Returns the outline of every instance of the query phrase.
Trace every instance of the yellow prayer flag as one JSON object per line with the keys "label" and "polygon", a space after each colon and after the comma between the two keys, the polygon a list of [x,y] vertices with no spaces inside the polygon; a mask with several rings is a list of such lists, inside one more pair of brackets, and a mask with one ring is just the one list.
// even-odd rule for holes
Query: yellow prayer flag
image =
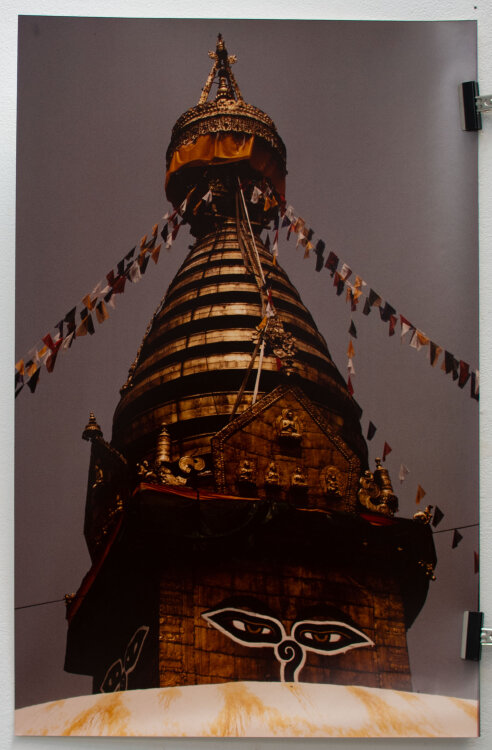
{"label": "yellow prayer flag", "polygon": [[22,375],[24,375],[25,370],[24,365],[24,360],[22,359],[15,364],[15,369]]}
{"label": "yellow prayer flag", "polygon": [[158,225],[157,223],[153,225],[152,232],[152,236],[154,239],[157,235],[158,231]]}
{"label": "yellow prayer flag", "polygon": [[104,301],[101,301],[96,307],[96,315],[97,319],[100,324],[104,322],[109,316],[108,311],[107,313],[107,308]]}
{"label": "yellow prayer flag", "polygon": [[347,352],[347,357],[350,359],[354,357],[355,355],[355,351],[352,340],[350,340]]}
{"label": "yellow prayer flag", "polygon": [[422,499],[426,494],[426,492],[419,484],[418,486],[416,498],[416,504],[419,504]]}
{"label": "yellow prayer flag", "polygon": [[81,300],[88,310],[92,310],[93,308],[93,301],[91,298],[91,294],[87,294],[86,296],[81,299],[83,300]]}
{"label": "yellow prayer flag", "polygon": [[87,316],[77,328],[75,332],[75,337],[84,336],[87,334],[88,330],[88,318]]}
{"label": "yellow prayer flag", "polygon": [[147,240],[147,235],[145,235],[141,238],[139,246],[141,250],[142,249],[145,247]]}
{"label": "yellow prayer flag", "polygon": [[265,316],[261,321],[257,327],[257,330],[260,331],[266,326],[267,322],[267,316]]}
{"label": "yellow prayer flag", "polygon": [[157,264],[159,257],[160,252],[162,245],[162,243],[156,247],[152,250],[151,255],[153,261]]}
{"label": "yellow prayer flag", "polygon": [[39,365],[36,363],[34,362],[29,365],[27,369],[27,374],[29,377],[29,378],[39,369]]}
{"label": "yellow prayer flag", "polygon": [[438,346],[439,345],[434,345],[435,349],[434,354],[434,358],[432,362],[432,350],[431,353],[431,365],[434,367],[437,363],[439,357],[443,350],[442,347]]}

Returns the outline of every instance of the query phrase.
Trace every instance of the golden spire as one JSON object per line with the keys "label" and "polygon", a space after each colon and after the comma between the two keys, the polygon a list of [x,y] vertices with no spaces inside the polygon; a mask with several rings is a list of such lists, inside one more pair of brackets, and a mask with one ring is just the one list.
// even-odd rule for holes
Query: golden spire
{"label": "golden spire", "polygon": [[97,437],[102,437],[103,433],[95,418],[94,412],[90,412],[89,421],[84,430],[82,434],[82,438],[86,440],[91,440]]}
{"label": "golden spire", "polygon": [[203,104],[207,101],[211,87],[216,75],[218,76],[219,82],[218,89],[215,101],[228,100],[236,100],[241,103],[244,101],[234,76],[231,69],[231,65],[237,61],[236,55],[228,55],[223,39],[220,33],[217,40],[216,51],[209,51],[209,55],[214,61],[213,65],[201,94],[198,104]]}

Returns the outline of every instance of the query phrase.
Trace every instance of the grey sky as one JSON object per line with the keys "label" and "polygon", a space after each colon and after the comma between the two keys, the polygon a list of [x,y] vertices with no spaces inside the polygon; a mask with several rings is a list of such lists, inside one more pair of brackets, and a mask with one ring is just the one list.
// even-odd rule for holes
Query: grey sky
{"label": "grey sky", "polygon": [[[339,256],[396,308],[437,343],[478,367],[476,135],[460,130],[456,90],[459,82],[476,78],[475,24],[467,22],[419,23],[119,20],[24,18],[20,22],[18,128],[17,327],[16,356],[20,357],[93,287],[163,214],[167,207],[163,191],[165,152],[176,117],[196,103],[211,64],[206,52],[214,47],[217,32],[222,31],[229,51],[239,56],[234,71],[245,99],[271,114],[288,149],[287,200]],[[25,389],[17,400],[16,509],[17,531],[16,605],[55,599],[76,589],[90,564],[82,534],[89,447],[79,437],[92,409],[109,440],[119,390],[153,312],[187,251],[187,233],[181,233],[171,252],[122,296],[109,320],[59,358],[53,375],[43,372],[34,397]],[[363,429],[371,419],[379,428],[369,448],[372,462],[386,439],[393,449],[387,461],[404,516],[414,514],[417,483],[426,489],[426,500],[446,513],[440,529],[477,522],[478,404],[420,353],[390,337],[374,311],[367,319],[358,311],[353,318],[357,328],[354,393],[363,411]],[[415,690],[475,697],[477,670],[459,659],[462,611],[476,608],[478,577],[473,574],[473,552],[477,548],[477,528],[469,528],[457,550],[451,550],[452,533],[437,534],[438,573],[421,616],[408,634]],[[63,603],[17,612],[17,685],[19,706],[90,691],[89,680],[63,673],[65,627]],[[279,259],[314,316],[339,369],[345,374],[350,312],[343,298],[336,297],[328,272],[315,273],[313,258],[306,260],[282,234]],[[412,471],[402,487],[396,479],[401,461]]]}

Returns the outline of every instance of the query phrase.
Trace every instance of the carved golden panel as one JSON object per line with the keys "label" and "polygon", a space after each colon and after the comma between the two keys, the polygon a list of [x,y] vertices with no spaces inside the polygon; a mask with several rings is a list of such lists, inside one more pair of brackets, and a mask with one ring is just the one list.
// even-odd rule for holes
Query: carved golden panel
{"label": "carved golden panel", "polygon": [[[228,493],[239,492],[238,467],[248,462],[256,467],[257,495],[261,498],[272,497],[272,487],[277,487],[276,499],[312,508],[347,510],[355,510],[360,468],[360,461],[324,417],[321,412],[299,388],[287,386],[280,386],[240,414],[211,440],[215,479],[218,491]],[[293,439],[282,436],[282,425]]]}

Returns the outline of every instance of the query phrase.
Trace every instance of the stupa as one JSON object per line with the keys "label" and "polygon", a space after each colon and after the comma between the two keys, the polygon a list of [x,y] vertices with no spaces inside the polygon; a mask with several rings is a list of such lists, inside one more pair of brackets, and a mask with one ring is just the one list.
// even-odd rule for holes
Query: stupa
{"label": "stupa", "polygon": [[243,100],[231,68],[235,60],[219,35],[211,71],[197,103],[176,121],[167,153],[166,195],[174,206],[176,220],[188,223],[195,241],[158,308],[128,374],[114,417],[112,438],[106,442],[93,414],[83,434],[91,446],[84,532],[93,563],[75,596],[67,598],[68,634],[65,669],[93,676],[93,692],[244,680],[314,682],[411,690],[406,632],[423,606],[436,561],[428,513],[411,520],[394,516],[399,506],[388,473],[379,460],[371,471],[360,423],[361,411],[332,360],[329,349],[291,281],[261,239],[261,231],[284,214],[285,206],[286,149],[270,116]]}

